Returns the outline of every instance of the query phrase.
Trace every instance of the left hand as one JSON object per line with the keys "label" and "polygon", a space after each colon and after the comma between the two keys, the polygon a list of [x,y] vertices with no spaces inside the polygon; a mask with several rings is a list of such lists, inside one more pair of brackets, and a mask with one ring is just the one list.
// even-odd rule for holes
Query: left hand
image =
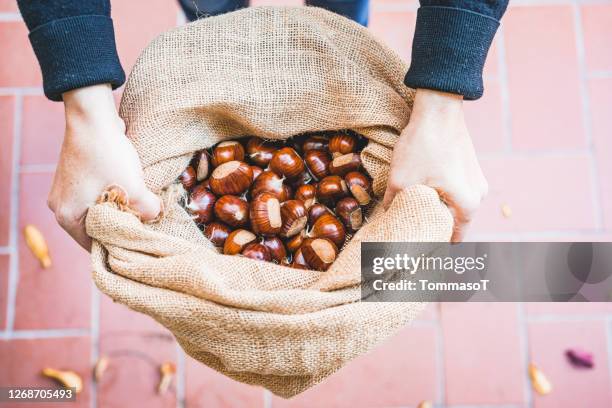
{"label": "left hand", "polygon": [[435,188],[453,213],[455,222],[452,242],[460,242],[463,238],[467,226],[488,190],[488,186],[479,164],[464,118],[462,96],[424,89],[417,89],[413,109],[409,123],[402,133],[394,149],[391,165],[390,176],[383,202],[385,210],[389,207],[396,193],[412,185],[423,184]]}

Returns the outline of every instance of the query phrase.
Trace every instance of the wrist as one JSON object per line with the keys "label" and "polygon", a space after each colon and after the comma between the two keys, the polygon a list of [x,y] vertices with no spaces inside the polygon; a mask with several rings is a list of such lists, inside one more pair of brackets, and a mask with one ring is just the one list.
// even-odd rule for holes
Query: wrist
{"label": "wrist", "polygon": [[463,99],[462,95],[448,93],[429,89],[419,88],[416,91],[411,117],[411,121],[417,119],[440,118],[441,116],[448,117],[463,117]]}
{"label": "wrist", "polygon": [[68,91],[62,94],[65,108],[66,122],[67,127],[92,126],[106,126],[113,125],[120,121],[116,108],[110,84],[99,84]]}

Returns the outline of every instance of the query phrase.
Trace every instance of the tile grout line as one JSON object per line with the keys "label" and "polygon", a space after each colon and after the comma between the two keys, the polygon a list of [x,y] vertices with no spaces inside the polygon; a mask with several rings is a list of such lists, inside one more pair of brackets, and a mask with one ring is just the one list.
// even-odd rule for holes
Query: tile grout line
{"label": "tile grout line", "polygon": [[608,317],[606,320],[606,326],[605,330],[606,338],[606,346],[607,356],[608,370],[609,380],[612,379],[612,317],[608,315]]}
{"label": "tile grout line", "polygon": [[84,337],[90,335],[90,330],[86,329],[44,329],[40,330],[22,330],[0,331],[0,338],[5,339],[47,339],[52,338],[75,337]]}
{"label": "tile grout line", "polygon": [[437,305],[435,326],[436,328],[436,344],[435,365],[437,374],[435,402],[441,406],[446,406],[446,377],[444,359],[444,338],[442,326],[442,303],[438,302]]}
{"label": "tile grout line", "polygon": [[185,396],[186,376],[186,357],[180,345],[175,340],[175,349],[177,356],[177,365],[176,388],[176,408],[185,408],[186,404]]}
{"label": "tile grout line", "polygon": [[[504,153],[512,153],[512,134],[510,102],[510,95],[508,79],[508,73],[506,61],[505,35],[503,25],[499,29],[497,35],[497,47],[498,73],[500,89],[502,116],[504,147]],[[483,157],[481,154],[479,157]]]}
{"label": "tile grout line", "polygon": [[586,54],[584,43],[584,35],[583,31],[581,9],[575,1],[572,7],[572,11],[575,29],[575,35],[577,58],[579,74],[579,85],[582,113],[582,121],[588,147],[590,151],[590,164],[589,169],[591,185],[591,197],[595,218],[595,222],[598,230],[603,230],[604,211],[601,204],[600,187],[600,181],[598,175],[597,159],[593,142],[592,128],[591,124],[592,120],[591,115],[590,102],[587,77]]}
{"label": "tile grout line", "polygon": [[528,375],[528,367],[530,360],[528,327],[527,318],[525,310],[525,302],[517,302],[517,315],[519,327],[519,339],[523,357],[523,374],[522,372],[523,394],[525,399],[526,407],[533,408],[534,403],[533,399],[533,395],[530,382]]}
{"label": "tile grout line", "polygon": [[19,182],[19,166],[21,151],[21,137],[23,97],[20,93],[16,93],[14,103],[13,128],[13,147],[12,151],[13,157],[12,166],[10,215],[9,245],[12,250],[9,262],[8,290],[6,308],[6,336],[11,339],[14,326],[16,297],[19,278],[18,242],[19,194],[20,189]]}
{"label": "tile grout line", "polygon": [[[90,338],[91,346],[91,355],[90,359],[91,363],[90,365],[93,370],[100,356],[100,339],[99,335],[100,321],[100,295],[92,278],[91,285],[91,334]],[[91,393],[90,408],[97,408],[98,383],[94,377],[91,383]]]}
{"label": "tile grout line", "polygon": [[268,390],[264,388],[262,388],[263,396],[263,407],[266,408],[272,408],[272,393]]}

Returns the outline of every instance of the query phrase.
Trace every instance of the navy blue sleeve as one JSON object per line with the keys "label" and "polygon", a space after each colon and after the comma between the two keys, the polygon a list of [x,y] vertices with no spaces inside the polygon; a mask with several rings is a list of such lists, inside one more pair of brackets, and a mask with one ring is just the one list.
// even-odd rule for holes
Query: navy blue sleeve
{"label": "navy blue sleeve", "polygon": [[463,95],[465,100],[474,100],[480,98],[483,93],[482,71],[491,43],[499,25],[499,21],[507,8],[508,0],[421,0],[418,12],[412,50],[411,65],[405,77],[405,84],[412,88],[425,88]]}
{"label": "navy blue sleeve", "polygon": [[102,83],[110,83],[114,89],[122,85],[126,79],[116,51],[113,23],[110,17],[110,0],[18,0],[19,9],[30,32],[29,38],[41,68],[45,95],[50,99],[56,101],[62,101],[62,93],[69,90]]}

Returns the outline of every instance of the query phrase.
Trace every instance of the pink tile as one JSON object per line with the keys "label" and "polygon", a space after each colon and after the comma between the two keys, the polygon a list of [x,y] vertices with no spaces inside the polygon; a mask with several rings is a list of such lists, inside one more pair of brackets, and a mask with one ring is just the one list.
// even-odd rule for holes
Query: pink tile
{"label": "pink tile", "polygon": [[514,303],[442,303],[441,320],[444,339],[445,376],[446,380],[446,401],[447,405],[505,404],[510,405],[524,403],[522,376],[524,367],[519,338],[518,309]]}
{"label": "pink tile", "polygon": [[582,124],[579,85],[579,77],[572,8],[569,4],[564,6],[520,7],[511,7],[504,18],[504,27],[506,47],[506,60],[508,68],[510,107],[512,114],[512,138],[514,148],[521,150],[539,150],[580,149],[586,147],[586,140]]}
{"label": "pink tile", "polygon": [[603,211],[603,227],[612,232],[612,117],[609,112],[612,106],[612,78],[605,79],[593,79],[589,81],[589,88],[592,128],[593,147],[598,173],[599,187],[599,191],[601,198],[601,207]]}
{"label": "pink tile", "polygon": [[373,8],[370,17],[369,28],[376,37],[392,49],[397,52],[404,61],[409,62],[410,58],[416,20],[416,12],[412,11],[381,11]]}
{"label": "pink tile", "polygon": [[0,255],[0,330],[4,330],[6,327],[8,288],[9,269],[10,257],[9,255]]}
{"label": "pink tile", "polygon": [[524,307],[527,313],[531,315],[548,315],[555,316],[578,315],[585,315],[596,317],[604,317],[608,314],[612,313],[612,303],[604,302],[581,303],[573,302],[568,302],[564,303],[558,302],[540,302],[536,303],[525,303]]}
{"label": "pink tile", "polygon": [[[604,321],[584,321],[582,322],[563,322],[559,323],[545,322],[529,323],[530,360],[545,374],[552,384],[553,388],[552,392],[546,396],[534,395],[534,408],[561,407],[607,407],[612,406],[608,368],[606,329]],[[590,370],[574,368],[567,360],[564,354],[568,348],[576,348],[593,353],[595,360],[595,368]]]}
{"label": "pink tile", "polygon": [[[20,177],[19,244],[19,256],[20,278],[17,292],[15,325],[15,329],[48,329],[71,328],[90,328],[91,271],[89,254],[79,246],[58,225],[53,214],[47,207],[46,201],[53,174],[37,173],[35,174],[24,174]],[[53,265],[48,269],[42,269],[26,245],[21,232],[26,224],[33,224],[41,230],[48,244]]]}
{"label": "pink tile", "polygon": [[[28,38],[28,32],[23,22],[0,22],[0,55],[3,56],[5,63],[0,64],[0,87],[11,87],[38,86],[42,85],[42,78],[38,64]],[[10,64],[5,62],[10,60]]]}
{"label": "pink tile", "polygon": [[[498,35],[496,35],[493,41],[489,50],[483,71],[483,75],[487,80],[487,76],[494,76],[498,75],[499,71],[498,56],[498,50],[499,46],[498,44],[500,40]],[[486,83],[485,85],[485,93],[486,91]]]}
{"label": "pink tile", "polygon": [[17,1],[13,0],[0,0],[0,12],[10,12],[8,13],[18,12]]}
{"label": "pink tile", "polygon": [[255,0],[251,1],[251,6],[300,6],[304,4],[305,3],[301,0]]}
{"label": "pink tile", "polygon": [[21,165],[40,164],[55,164],[58,159],[64,134],[65,127],[64,108],[62,103],[53,102],[41,95],[34,96],[25,96],[23,99],[22,132]]}
{"label": "pink tile", "polygon": [[612,19],[612,5],[608,4],[590,4],[581,6],[581,10],[584,38],[584,42],[587,66],[589,70],[612,70],[612,52],[610,46],[612,42],[612,25],[609,24]]}
{"label": "pink tile", "polygon": [[163,326],[155,321],[152,317],[135,311],[120,303],[114,302],[111,298],[104,294],[100,294],[100,331],[105,335],[111,336],[116,334],[151,333],[166,334],[170,333]]}
{"label": "pink tile", "polygon": [[[493,157],[480,160],[485,175],[489,183],[489,195],[484,201],[474,220],[472,231],[479,233],[520,232],[560,231],[572,229],[593,229],[597,227],[593,209],[590,167],[590,158],[586,155],[566,155],[559,157]],[[503,217],[501,209],[503,205],[509,206],[513,214],[508,218]]]}
{"label": "pink tile", "polygon": [[98,383],[97,402],[99,407],[149,407],[153,408],[162,407],[176,407],[176,376],[167,392],[161,395],[156,392],[160,377],[159,367],[165,362],[171,362],[176,365],[176,345],[172,336],[166,335],[157,335],[153,333],[117,333],[101,333],[100,340],[100,355],[108,357],[109,365]]}
{"label": "pink tile", "polygon": [[170,0],[152,0],[150,1],[117,1],[112,3],[112,16],[114,24],[118,51],[123,67],[128,75],[137,59],[143,50],[152,40],[165,31],[176,26],[178,11],[178,2]]}
{"label": "pink tile", "polygon": [[259,387],[250,386],[233,380],[211,369],[186,355],[185,403],[186,408],[196,408],[219,407],[229,408],[254,407],[264,407],[264,390]]}
{"label": "pink tile", "polygon": [[0,149],[0,246],[7,246],[9,243],[9,236],[11,209],[11,197],[13,170],[13,128],[14,106],[14,97],[10,96],[0,96],[0,143],[2,143],[2,149]]}
{"label": "pink tile", "polygon": [[504,147],[504,139],[501,96],[499,83],[493,81],[485,81],[485,92],[482,98],[476,101],[468,101],[464,102],[464,109],[468,128],[477,152],[495,152],[502,151]]}
{"label": "pink tile", "polygon": [[358,358],[317,386],[290,400],[273,397],[272,407],[321,407],[325,406],[342,407],[370,407],[416,405],[423,400],[435,400],[437,395],[436,344],[436,330],[433,325],[421,325],[404,328],[395,336],[388,340],[368,354]]}
{"label": "pink tile", "polygon": [[[84,384],[83,391],[77,395],[76,402],[63,405],[82,408],[90,406],[91,381],[90,376],[91,369],[89,352],[90,346],[90,337],[69,337],[65,338],[56,338],[29,340],[0,340],[0,359],[4,368],[0,372],[0,383],[3,387],[10,386],[45,387],[43,388],[59,387],[55,381],[41,375],[42,369],[48,367],[58,369],[74,371],[80,375]],[[12,404],[1,404],[6,408],[23,408],[27,406],[34,406],[38,408],[55,408],[62,406],[62,402],[29,404],[20,403]]]}
{"label": "pink tile", "polygon": [[440,318],[439,317],[440,303],[434,302],[428,304],[424,310],[417,318],[418,321],[435,321]]}

